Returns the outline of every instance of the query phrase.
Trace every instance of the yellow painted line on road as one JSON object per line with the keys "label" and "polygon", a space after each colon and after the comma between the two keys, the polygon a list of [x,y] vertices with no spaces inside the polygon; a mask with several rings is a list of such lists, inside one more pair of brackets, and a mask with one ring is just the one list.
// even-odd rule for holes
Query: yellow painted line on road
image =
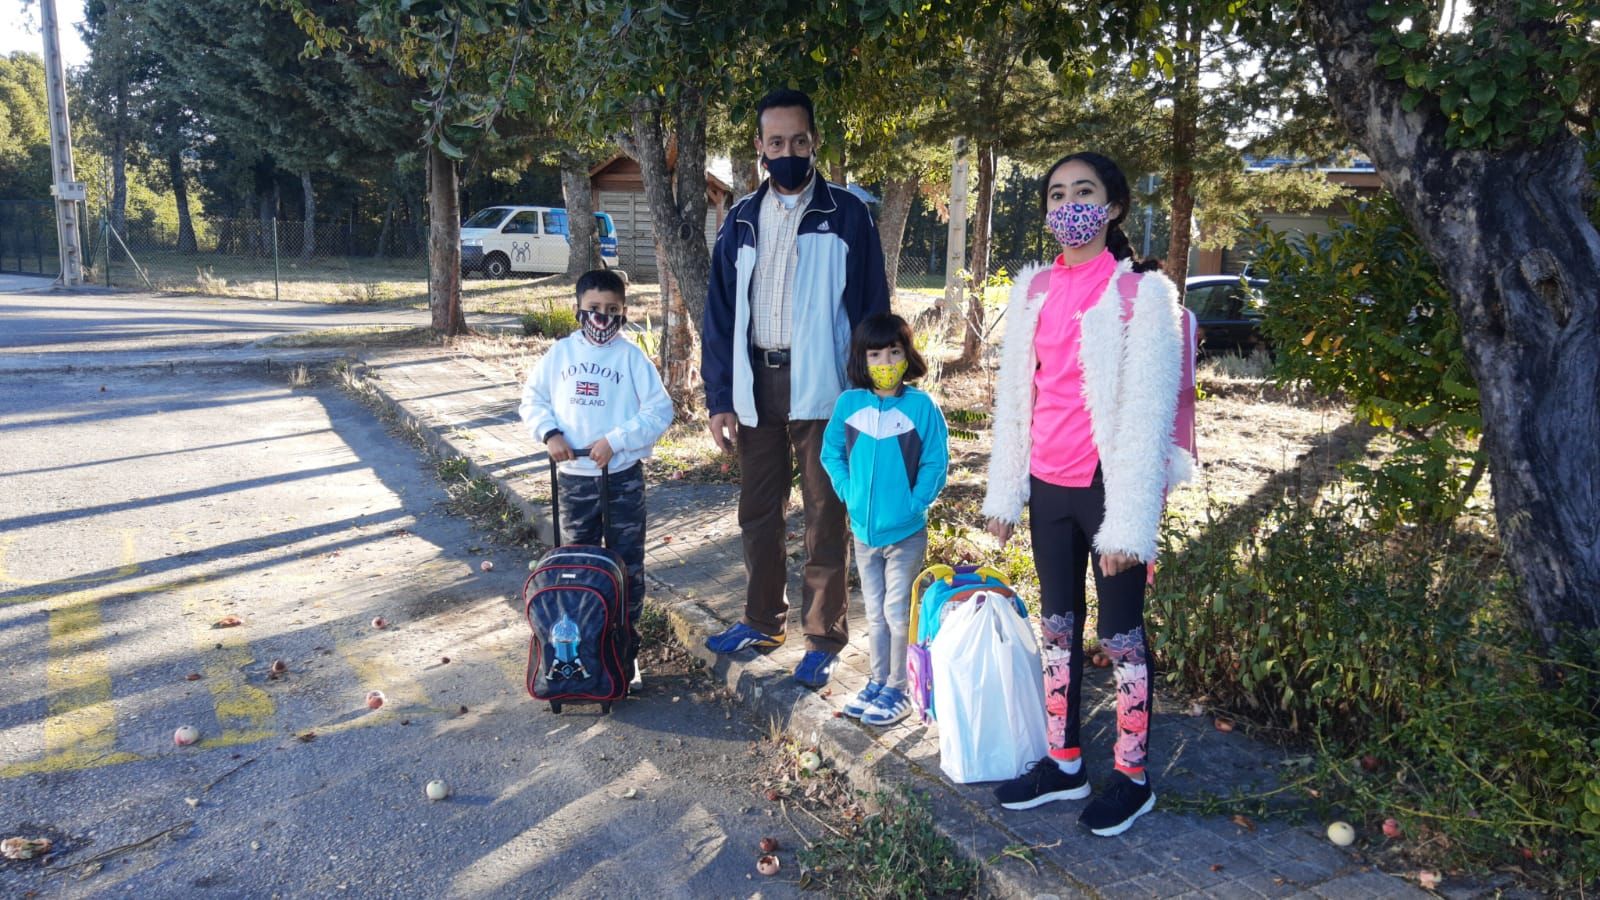
{"label": "yellow painted line on road", "polygon": [[178,592],[191,621],[190,629],[197,649],[202,659],[202,675],[211,694],[221,734],[203,737],[200,747],[221,747],[252,743],[276,736],[275,724],[276,704],[269,694],[246,681],[242,670],[256,662],[242,628],[214,630],[210,625],[227,614],[210,590],[198,590],[203,581]]}
{"label": "yellow painted line on road", "polygon": [[18,580],[10,576],[6,561],[12,546],[16,541],[15,536],[0,537],[0,584],[22,587],[35,587],[46,584],[60,585],[100,584],[136,576],[141,570],[135,555],[135,536],[138,529],[122,529],[122,561],[116,571],[110,574],[84,578],[28,580]]}
{"label": "yellow painted line on road", "polygon": [[47,717],[43,722],[44,755],[39,759],[16,763],[0,768],[0,778],[94,767],[139,760],[139,755],[115,751],[117,733],[108,657],[104,649],[100,598],[89,594],[68,595],[50,609],[48,618]]}

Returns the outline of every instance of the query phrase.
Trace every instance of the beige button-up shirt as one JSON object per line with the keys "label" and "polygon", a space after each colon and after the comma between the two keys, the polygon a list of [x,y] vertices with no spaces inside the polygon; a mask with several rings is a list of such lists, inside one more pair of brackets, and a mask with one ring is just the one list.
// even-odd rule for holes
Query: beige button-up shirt
{"label": "beige button-up shirt", "polygon": [[791,208],[770,185],[759,210],[756,247],[757,253],[751,288],[752,318],[755,347],[768,350],[789,349],[791,344],[793,286],[798,256],[796,238],[801,219],[810,203],[819,177],[814,172]]}

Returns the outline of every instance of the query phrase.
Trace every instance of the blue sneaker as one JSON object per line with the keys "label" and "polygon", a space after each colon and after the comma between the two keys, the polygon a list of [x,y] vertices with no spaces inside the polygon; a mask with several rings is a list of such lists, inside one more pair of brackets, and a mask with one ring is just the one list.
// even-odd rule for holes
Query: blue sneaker
{"label": "blue sneaker", "polygon": [[829,680],[833,668],[837,661],[837,654],[822,651],[810,650],[805,653],[794,675],[795,680],[805,686],[815,689],[825,686]]}
{"label": "blue sneaker", "polygon": [[880,692],[870,708],[862,714],[861,721],[865,724],[876,726],[888,726],[904,720],[911,712],[911,700],[902,690],[890,687],[886,687]]}
{"label": "blue sneaker", "polygon": [[845,715],[855,718],[860,718],[872,705],[884,688],[883,684],[873,681],[869,681],[865,688],[853,698],[845,703],[842,710]]}
{"label": "blue sneaker", "polygon": [[743,623],[738,623],[719,634],[706,639],[705,646],[713,652],[720,654],[733,654],[751,647],[761,650],[768,650],[779,647],[784,643],[785,635],[781,633],[774,636],[763,633]]}

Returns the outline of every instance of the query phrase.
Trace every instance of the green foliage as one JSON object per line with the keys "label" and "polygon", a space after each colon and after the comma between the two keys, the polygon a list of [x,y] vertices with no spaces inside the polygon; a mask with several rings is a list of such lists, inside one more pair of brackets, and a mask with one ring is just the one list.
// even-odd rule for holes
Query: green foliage
{"label": "green foliage", "polygon": [[44,77],[42,59],[36,54],[15,52],[7,56],[0,56],[0,194],[9,198],[47,198],[51,179]]}
{"label": "green foliage", "polygon": [[1285,383],[1303,382],[1319,392],[1350,397],[1361,415],[1393,432],[1401,451],[1360,476],[1371,483],[1384,514],[1378,524],[1387,527],[1402,521],[1448,521],[1462,507],[1473,484],[1471,464],[1480,458],[1478,392],[1466,362],[1459,325],[1443,277],[1392,198],[1387,195],[1353,211],[1351,222],[1325,235],[1307,237],[1258,229],[1260,246],[1252,271],[1266,279],[1263,330],[1278,350],[1276,377]]}
{"label": "green foliage", "polygon": [[1427,104],[1446,117],[1446,141],[1457,147],[1496,150],[1536,147],[1566,133],[1570,123],[1586,127],[1600,97],[1600,44],[1595,35],[1600,23],[1600,4],[1592,0],[1515,0],[1497,5],[1473,4],[1462,28],[1453,28],[1440,17],[1457,12],[1457,4],[1440,4],[1424,0],[1384,1],[1371,4],[1367,15],[1377,26],[1377,61],[1389,78],[1404,82],[1410,90],[1403,103],[1409,111]]}
{"label": "green foliage", "polygon": [[577,331],[578,325],[575,313],[572,309],[564,307],[552,307],[542,311],[533,311],[520,316],[524,336],[542,336],[559,339]]}
{"label": "green foliage", "polygon": [[831,896],[869,900],[970,896],[978,882],[978,864],[962,858],[957,846],[937,830],[927,799],[902,785],[873,795],[879,810],[841,834],[828,837],[800,851],[799,858],[805,869],[803,883],[819,887]]}
{"label": "green foliage", "polygon": [[[1569,658],[1543,659],[1522,619],[1509,577],[1484,546],[1462,535],[1448,542],[1422,532],[1404,540],[1374,534],[1356,510],[1366,504],[1358,497],[1345,502],[1281,499],[1258,520],[1212,517],[1189,541],[1167,534],[1163,566],[1149,600],[1155,651],[1168,681],[1316,750],[1323,797],[1374,821],[1395,815],[1410,836],[1443,835],[1433,846],[1451,865],[1521,861],[1521,848],[1552,849],[1551,867],[1563,878],[1600,875],[1600,810],[1590,810],[1591,797],[1600,802],[1600,723],[1593,702],[1600,675]],[[1376,764],[1371,771],[1353,763],[1364,756]]]}

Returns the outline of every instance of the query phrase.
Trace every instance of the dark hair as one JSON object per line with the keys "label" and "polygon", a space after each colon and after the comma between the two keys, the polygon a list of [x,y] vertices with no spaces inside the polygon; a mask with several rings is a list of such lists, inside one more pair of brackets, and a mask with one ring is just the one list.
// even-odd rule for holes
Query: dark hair
{"label": "dark hair", "polygon": [[612,293],[624,299],[626,298],[626,287],[621,277],[614,272],[604,269],[587,271],[576,281],[575,292],[577,299],[581,300],[584,294],[592,290],[608,293]]}
{"label": "dark hair", "polygon": [[915,348],[910,324],[897,315],[885,313],[869,317],[856,326],[853,333],[846,368],[848,381],[857,387],[870,389],[874,387],[868,371],[866,359],[868,350],[877,350],[898,345],[904,352],[908,366],[903,381],[913,381],[927,374],[927,364]]}
{"label": "dark hair", "polygon": [[793,89],[781,88],[769,92],[759,102],[755,111],[759,138],[761,135],[761,117],[764,112],[773,108],[802,108],[807,116],[809,129],[814,138],[817,133],[812,99],[803,92]]}
{"label": "dark hair", "polygon": [[1106,244],[1116,260],[1132,259],[1134,272],[1159,271],[1162,267],[1159,259],[1138,260],[1134,255],[1131,243],[1121,226],[1130,209],[1131,193],[1127,179],[1115,162],[1099,153],[1080,152],[1064,156],[1048,169],[1041,183],[1040,194],[1041,215],[1048,210],[1049,185],[1052,177],[1059,168],[1069,162],[1080,161],[1092,167],[1105,189],[1108,202],[1117,206],[1120,212],[1107,223]]}

